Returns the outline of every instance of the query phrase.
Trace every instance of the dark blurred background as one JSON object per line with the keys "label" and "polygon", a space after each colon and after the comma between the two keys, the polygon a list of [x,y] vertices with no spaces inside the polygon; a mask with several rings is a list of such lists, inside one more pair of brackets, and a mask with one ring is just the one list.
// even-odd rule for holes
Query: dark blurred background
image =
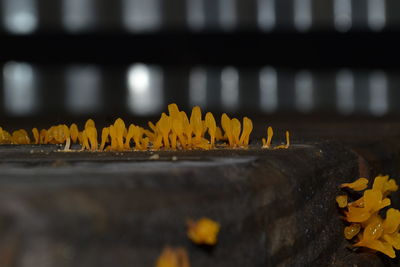
{"label": "dark blurred background", "polygon": [[185,108],[198,104],[208,110],[256,114],[287,113],[382,116],[400,114],[400,62],[398,33],[400,29],[400,0],[167,0],[0,0],[0,66],[2,73],[0,81],[0,104],[1,124],[5,124],[9,119],[33,117],[37,120],[52,118],[59,120],[75,117],[151,116],[165,110],[167,103],[174,102]]}

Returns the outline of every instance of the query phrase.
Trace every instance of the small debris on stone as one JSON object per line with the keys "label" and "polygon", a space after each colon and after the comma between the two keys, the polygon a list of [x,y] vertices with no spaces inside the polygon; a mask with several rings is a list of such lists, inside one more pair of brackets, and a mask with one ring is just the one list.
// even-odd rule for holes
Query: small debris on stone
{"label": "small debris on stone", "polygon": [[177,156],[173,156],[172,159],[172,161],[177,161],[178,159],[178,157]]}
{"label": "small debris on stone", "polygon": [[151,160],[158,160],[160,158],[159,154],[155,154],[151,156],[148,158]]}

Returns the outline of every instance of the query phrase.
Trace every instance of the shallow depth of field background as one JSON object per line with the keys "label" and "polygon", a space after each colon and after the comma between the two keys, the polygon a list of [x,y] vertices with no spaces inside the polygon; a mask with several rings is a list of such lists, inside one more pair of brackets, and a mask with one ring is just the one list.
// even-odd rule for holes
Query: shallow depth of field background
{"label": "shallow depth of field background", "polygon": [[247,114],[300,113],[304,114],[363,115],[376,117],[400,114],[400,68],[399,45],[397,38],[400,27],[400,1],[394,0],[125,0],[0,0],[0,116],[5,124],[8,119],[28,118],[62,120],[67,117],[152,116],[160,113],[171,102],[176,102],[183,108],[199,105],[207,110]]}

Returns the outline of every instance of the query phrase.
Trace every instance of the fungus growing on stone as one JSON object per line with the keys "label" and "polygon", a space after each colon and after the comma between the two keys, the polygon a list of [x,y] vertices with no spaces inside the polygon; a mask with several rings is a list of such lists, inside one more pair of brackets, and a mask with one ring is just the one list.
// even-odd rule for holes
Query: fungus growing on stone
{"label": "fungus growing on stone", "polygon": [[356,191],[361,191],[366,189],[368,185],[368,179],[364,178],[360,178],[355,181],[351,183],[343,183],[341,186],[341,188],[348,187],[346,188],[350,188]]}
{"label": "fungus growing on stone", "polygon": [[381,218],[380,211],[391,204],[390,199],[386,197],[391,193],[398,190],[398,186],[394,179],[390,179],[389,176],[383,176],[379,175],[374,180],[372,188],[366,190],[368,182],[367,178],[361,178],[352,183],[341,184],[341,188],[347,187],[357,191],[365,190],[362,196],[358,199],[345,205],[344,201],[337,199],[344,196],[339,196],[335,199],[338,203],[339,207],[344,208],[344,220],[351,224],[345,227],[344,232],[345,239],[355,239],[354,247],[364,247],[381,252],[392,258],[396,258],[395,249],[400,250],[400,212],[396,209],[391,208],[387,210],[385,219]]}
{"label": "fungus growing on stone", "polygon": [[208,218],[202,218],[197,221],[188,220],[187,225],[187,235],[190,240],[194,243],[200,245],[216,245],[218,238],[218,234],[220,230],[220,224]]}
{"label": "fungus growing on stone", "polygon": [[271,144],[273,135],[273,128],[269,126],[267,129],[267,139],[263,138],[262,137],[262,141],[263,145],[262,148],[270,149],[271,148]]}
{"label": "fungus growing on stone", "polygon": [[32,133],[34,137],[34,144],[39,144],[40,142],[40,136],[39,132],[37,128],[33,128],[32,131]]}
{"label": "fungus growing on stone", "polygon": [[163,250],[160,255],[155,264],[155,267],[190,267],[190,263],[188,254],[186,250],[187,249],[185,249],[181,247],[175,248],[166,246]]}

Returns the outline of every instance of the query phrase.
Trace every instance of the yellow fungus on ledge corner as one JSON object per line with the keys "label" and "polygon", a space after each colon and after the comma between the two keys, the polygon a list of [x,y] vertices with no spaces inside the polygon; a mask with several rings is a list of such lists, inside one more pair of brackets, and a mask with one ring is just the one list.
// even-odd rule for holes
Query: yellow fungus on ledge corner
{"label": "yellow fungus on ledge corner", "polygon": [[190,240],[194,243],[200,245],[216,245],[217,241],[218,234],[220,230],[220,224],[208,218],[202,218],[197,221],[188,220],[187,225],[187,235]]}
{"label": "yellow fungus on ledge corner", "polygon": [[341,184],[340,188],[346,188],[344,187],[350,188],[356,191],[361,191],[367,188],[368,184],[368,179],[364,178],[360,178],[355,181],[351,183],[345,183]]}
{"label": "yellow fungus on ledge corner", "polygon": [[338,196],[336,200],[340,208],[342,208],[345,215],[344,220],[351,224],[344,228],[344,237],[349,240],[355,239],[354,247],[365,247],[383,253],[392,258],[396,257],[395,249],[400,251],[400,211],[396,209],[391,208],[387,210],[385,219],[381,218],[380,211],[391,204],[391,202],[387,195],[398,190],[398,186],[395,180],[388,177],[379,175],[374,179],[374,183],[371,189],[366,190],[368,182],[367,178],[361,178],[352,183],[341,184],[341,188],[347,187],[359,191],[365,190],[361,197],[353,202],[346,203],[343,196]]}
{"label": "yellow fungus on ledge corner", "polygon": [[177,248],[169,247],[168,246],[164,248],[156,262],[155,267],[190,267],[190,264],[189,257],[185,249],[180,247]]}

